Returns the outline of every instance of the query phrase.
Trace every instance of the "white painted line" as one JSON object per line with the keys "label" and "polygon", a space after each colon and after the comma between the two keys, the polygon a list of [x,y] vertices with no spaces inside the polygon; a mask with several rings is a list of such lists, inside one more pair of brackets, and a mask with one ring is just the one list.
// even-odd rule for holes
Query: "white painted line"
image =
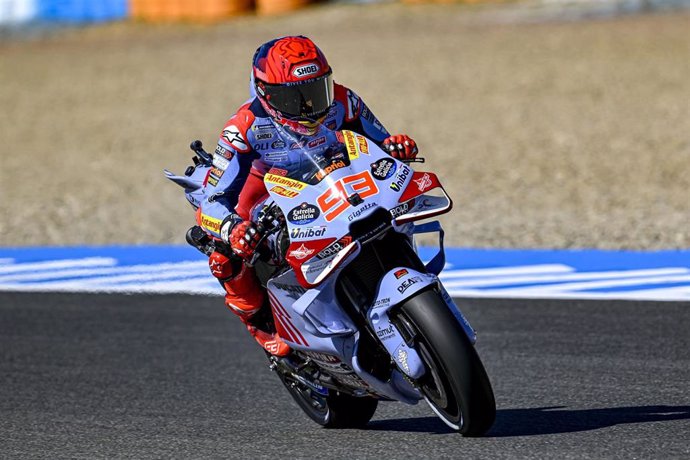
{"label": "white painted line", "polygon": [[663,288],[645,289],[641,290],[629,291],[628,292],[638,298],[661,300],[690,300],[690,285],[684,286]]}
{"label": "white painted line", "polygon": [[680,267],[678,268],[672,267],[670,268],[619,271],[593,272],[581,272],[558,275],[550,275],[507,277],[497,277],[486,279],[481,279],[463,280],[457,281],[452,278],[449,282],[442,274],[441,279],[446,288],[476,287],[508,285],[527,283],[539,283],[584,280],[602,280],[613,279],[636,278],[655,276],[684,275],[690,274],[690,269]]}
{"label": "white painted line", "polygon": [[113,266],[117,265],[117,260],[113,258],[93,257],[94,258],[73,259],[69,259],[49,261],[29,263],[14,264],[6,266],[0,266],[0,275],[5,274],[25,272],[46,271],[68,268],[86,267]]}
{"label": "white painted line", "polygon": [[168,281],[175,280],[178,284],[183,283],[190,279],[199,278],[206,278],[213,275],[207,274],[201,274],[196,271],[182,270],[171,270],[164,273],[142,273],[91,278],[72,280],[53,281],[44,283],[35,283],[49,288],[59,286],[63,288],[71,286],[76,289],[82,287],[104,287],[123,285],[128,285],[129,289],[132,289],[132,284],[136,285],[166,280]]}
{"label": "white painted line", "polygon": [[155,264],[100,268],[79,268],[58,270],[54,270],[48,273],[44,272],[21,273],[17,274],[0,276],[0,283],[35,281],[47,281],[51,279],[86,277],[100,275],[111,275],[134,273],[161,272],[174,269],[183,269],[196,270],[200,273],[210,274],[207,261],[188,261],[186,262]]}
{"label": "white painted line", "polygon": [[[554,285],[533,286],[522,288],[517,288],[509,289],[513,292],[537,292],[550,293],[609,288],[650,284],[681,283],[690,282],[690,275],[679,275],[677,276],[665,276],[615,280],[583,282],[577,283],[566,283]],[[627,292],[623,290],[622,294]]]}
{"label": "white painted line", "polygon": [[440,278],[444,279],[496,276],[523,275],[533,274],[548,274],[569,273],[574,272],[573,268],[569,266],[561,264],[544,264],[540,265],[534,265],[492,268],[476,269],[450,270],[442,273]]}
{"label": "white painted line", "polygon": [[99,285],[93,285],[74,283],[56,283],[49,286],[41,284],[10,284],[0,285],[0,292],[38,292],[42,293],[59,292],[88,293],[122,293],[129,294],[142,293],[165,294],[175,294],[179,293],[188,294],[224,295],[223,287],[213,278],[204,277],[197,279],[188,279],[181,281],[163,281],[143,284]]}
{"label": "white painted line", "polygon": [[651,301],[690,301],[690,291],[683,287],[682,289],[677,288],[646,290],[625,291],[601,293],[581,292],[543,292],[536,291],[532,292],[505,290],[467,290],[457,289],[448,291],[451,297],[474,298],[513,299],[519,300],[530,299],[545,299],[588,300],[628,300]]}

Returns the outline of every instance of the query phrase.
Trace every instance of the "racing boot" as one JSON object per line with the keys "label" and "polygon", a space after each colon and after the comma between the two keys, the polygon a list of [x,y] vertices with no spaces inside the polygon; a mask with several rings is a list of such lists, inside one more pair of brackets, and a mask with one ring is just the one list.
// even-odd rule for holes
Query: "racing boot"
{"label": "racing boot", "polygon": [[264,308],[268,308],[270,313],[270,306],[266,305],[264,292],[259,282],[254,269],[239,261],[235,263],[229,258],[218,252],[214,252],[209,259],[209,264],[212,274],[221,281],[226,292],[225,301],[226,306],[245,324],[249,333],[253,336],[260,346],[273,355],[281,357],[290,354],[290,347],[282,340],[278,334],[266,331],[266,322],[261,320],[260,311]]}

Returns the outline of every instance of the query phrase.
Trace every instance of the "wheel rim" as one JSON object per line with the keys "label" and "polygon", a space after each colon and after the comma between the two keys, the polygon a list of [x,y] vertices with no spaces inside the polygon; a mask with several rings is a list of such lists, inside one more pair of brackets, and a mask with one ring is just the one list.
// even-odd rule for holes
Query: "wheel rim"
{"label": "wheel rim", "polygon": [[299,397],[309,404],[313,411],[325,417],[328,413],[328,406],[326,398],[316,393],[308,387],[303,386],[298,382],[290,382],[289,384],[291,389],[296,392]]}

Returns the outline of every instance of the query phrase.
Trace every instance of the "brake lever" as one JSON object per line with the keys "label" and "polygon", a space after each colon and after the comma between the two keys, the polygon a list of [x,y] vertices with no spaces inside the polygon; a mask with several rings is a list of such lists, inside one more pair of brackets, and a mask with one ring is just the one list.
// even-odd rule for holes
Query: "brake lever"
{"label": "brake lever", "polygon": [[[262,210],[257,220],[265,229],[264,233],[257,243],[257,248],[270,236],[278,232],[281,227],[275,224],[276,218],[273,214],[273,210],[278,206],[273,202]],[[249,260],[244,263],[249,267],[253,267],[261,255],[257,249]]]}
{"label": "brake lever", "polygon": [[406,164],[415,163],[425,163],[425,158],[423,157],[415,157],[417,158],[399,160]]}

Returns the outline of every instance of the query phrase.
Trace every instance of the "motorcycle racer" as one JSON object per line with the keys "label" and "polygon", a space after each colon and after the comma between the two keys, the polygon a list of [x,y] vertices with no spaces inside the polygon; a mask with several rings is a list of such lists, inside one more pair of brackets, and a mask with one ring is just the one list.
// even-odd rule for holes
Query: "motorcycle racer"
{"label": "motorcycle racer", "polygon": [[417,156],[417,145],[408,135],[391,136],[358,95],[348,88],[333,82],[331,68],[321,50],[309,39],[303,36],[288,36],[269,41],[258,48],[253,59],[250,89],[251,96],[225,124],[213,156],[213,165],[204,182],[204,198],[199,204],[196,217],[198,226],[215,239],[224,242],[208,257],[211,273],[225,286],[225,305],[244,322],[250,333],[265,350],[277,356],[287,355],[290,350],[277,334],[262,329],[257,319],[266,299],[254,268],[249,264],[262,238],[263,228],[250,220],[252,208],[267,194],[263,177],[272,164],[284,160],[292,146],[294,138],[285,133],[293,133],[307,139],[315,137],[320,123],[332,130],[349,130],[363,135],[376,142],[393,157],[405,160]]}

